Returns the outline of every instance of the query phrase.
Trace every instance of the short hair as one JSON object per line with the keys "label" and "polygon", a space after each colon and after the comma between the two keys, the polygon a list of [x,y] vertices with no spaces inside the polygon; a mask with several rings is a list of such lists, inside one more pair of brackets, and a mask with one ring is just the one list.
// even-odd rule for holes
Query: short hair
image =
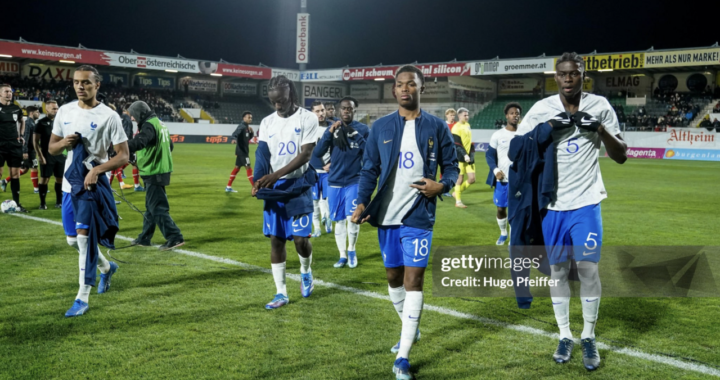
{"label": "short hair", "polygon": [[53,100],[49,100],[45,102],[46,106],[48,104],[56,104],[56,105],[58,104],[57,101]]}
{"label": "short hair", "polygon": [[0,88],[8,87],[9,88],[12,90],[12,85],[5,83],[1,84],[0,83]]}
{"label": "short hair", "polygon": [[89,72],[93,73],[92,78],[99,84],[102,80],[102,76],[101,76],[96,68],[92,66],[88,65],[83,65],[74,70],[77,71],[82,71]]}
{"label": "short hair", "polygon": [[341,103],[344,101],[351,101],[354,103],[354,107],[358,107],[359,105],[358,101],[353,97],[349,96],[346,96],[341,99],[340,99],[339,103]]}
{"label": "short hair", "polygon": [[244,118],[247,114],[248,116],[248,114],[252,116],[252,112],[251,111],[247,111],[247,110],[242,113],[242,118]]}
{"label": "short hair", "polygon": [[463,107],[462,107],[457,110],[457,114],[463,113],[464,112],[469,113],[469,110]]}
{"label": "short hair", "polygon": [[579,55],[575,52],[565,52],[556,60],[555,69],[560,64],[564,62],[573,62],[577,64],[579,71],[584,72],[585,70],[585,62],[582,56]]}
{"label": "short hair", "polygon": [[446,117],[449,114],[457,114],[456,110],[452,108],[450,108],[446,110],[445,113]]}
{"label": "short hair", "polygon": [[39,110],[38,107],[31,105],[29,106],[27,106],[26,109],[27,113],[29,113],[34,112]]}
{"label": "short hair", "polygon": [[117,111],[117,109],[115,105],[111,103],[107,105],[109,106],[108,107],[115,111]]}
{"label": "short hair", "polygon": [[335,103],[333,102],[325,102],[324,101],[323,106],[327,108],[329,106],[331,106],[334,110],[335,106]]}
{"label": "short hair", "polygon": [[323,102],[319,101],[315,100],[317,101],[313,101],[311,104],[310,110],[312,110],[314,107],[319,106],[324,106]]}
{"label": "short hair", "polygon": [[419,78],[421,83],[420,82],[421,86],[424,85],[424,76],[421,70],[415,66],[413,65],[406,65],[402,66],[396,71],[395,76],[396,81],[398,76],[398,75],[405,72],[408,72],[417,74]]}
{"label": "short hair", "polygon": [[295,105],[299,105],[298,97],[296,89],[293,81],[283,75],[279,75],[271,78],[268,84],[268,90],[281,86],[287,85],[290,90],[289,98],[291,103]]}
{"label": "short hair", "polygon": [[517,102],[511,102],[507,104],[506,104],[504,108],[504,114],[506,114],[509,112],[510,108],[516,108],[518,109],[520,113],[522,113],[522,109],[521,105]]}

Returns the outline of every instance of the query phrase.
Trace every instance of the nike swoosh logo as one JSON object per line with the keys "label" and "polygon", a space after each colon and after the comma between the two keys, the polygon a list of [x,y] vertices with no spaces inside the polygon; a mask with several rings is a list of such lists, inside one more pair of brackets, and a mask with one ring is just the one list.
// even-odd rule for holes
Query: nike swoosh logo
{"label": "nike swoosh logo", "polygon": [[275,134],[271,135],[269,135],[269,138],[271,138],[275,136]]}
{"label": "nike swoosh logo", "polygon": [[302,229],[294,229],[294,232],[298,232],[303,230]]}
{"label": "nike swoosh logo", "polygon": [[593,300],[586,299],[586,302],[590,303],[593,302],[597,301],[599,299],[597,298]]}
{"label": "nike swoosh logo", "polygon": [[584,250],[583,255],[583,256],[587,256],[597,253],[595,252],[585,252]]}
{"label": "nike swoosh logo", "polygon": [[384,144],[385,144],[392,141],[393,140],[384,140]]}
{"label": "nike swoosh logo", "polygon": [[393,302],[393,305],[397,305],[405,301],[403,300],[400,301],[396,303],[397,302]]}
{"label": "nike swoosh logo", "polygon": [[410,319],[416,320],[419,319],[419,315],[418,317],[413,317],[410,315],[407,317]]}
{"label": "nike swoosh logo", "polygon": [[71,122],[65,122],[63,123],[64,125],[71,124]]}
{"label": "nike swoosh logo", "polygon": [[270,228],[270,225],[268,224],[265,225],[269,228]]}
{"label": "nike swoosh logo", "polygon": [[425,258],[421,258],[419,259],[413,259],[414,262],[418,262],[424,260],[425,260]]}
{"label": "nike swoosh logo", "polygon": [[557,303],[553,302],[551,303],[554,305],[559,305],[563,303],[561,302]]}

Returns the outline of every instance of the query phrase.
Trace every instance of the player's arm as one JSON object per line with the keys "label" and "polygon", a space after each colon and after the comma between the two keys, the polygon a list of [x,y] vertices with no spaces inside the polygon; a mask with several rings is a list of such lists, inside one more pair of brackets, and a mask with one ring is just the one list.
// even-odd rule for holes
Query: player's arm
{"label": "player's arm", "polygon": [[242,126],[238,126],[234,132],[232,133],[231,138],[233,140],[232,143],[235,144],[239,139],[240,134],[241,132]]}
{"label": "player's arm", "polygon": [[46,161],[43,155],[40,142],[41,136],[40,134],[34,133],[33,136],[33,143],[34,149],[41,164],[46,164]]}
{"label": "player's arm", "polygon": [[605,145],[608,156],[616,162],[622,165],[627,159],[627,144],[623,141],[621,137],[612,134],[607,131],[602,124],[598,129],[598,134],[600,137],[603,144]]}
{"label": "player's arm", "polygon": [[62,154],[63,150],[71,151],[79,141],[79,136],[76,134],[72,134],[68,136],[64,137],[59,136],[54,133],[52,133],[48,148],[48,152],[52,155],[57,155]]}
{"label": "player's arm", "polygon": [[20,114],[19,121],[18,120],[19,130],[18,132],[19,140],[22,139],[23,143],[23,147],[25,145],[25,141],[24,137],[25,131],[25,121],[22,117],[22,114]]}
{"label": "player's arm", "polygon": [[149,123],[145,123],[142,127],[140,132],[131,140],[129,140],[128,144],[129,152],[133,153],[155,143],[156,137],[156,133],[155,129],[153,125]]}
{"label": "player's arm", "polygon": [[93,167],[88,173],[85,178],[84,188],[88,189],[89,185],[93,185],[97,183],[97,179],[99,175],[109,171],[113,171],[123,166],[128,163],[129,155],[129,150],[127,140],[113,146],[116,155],[108,161],[100,165]]}
{"label": "player's arm", "polygon": [[381,173],[381,163],[379,151],[377,143],[377,136],[380,132],[374,128],[369,132],[368,140],[363,155],[363,165],[360,174],[358,190],[357,206],[352,216],[352,223],[361,224],[367,221],[371,217],[368,215],[361,220],[360,218],[364,212],[366,207],[370,202],[372,194],[377,186],[377,180]]}
{"label": "player's arm", "polygon": [[313,151],[313,155],[317,157],[322,158],[325,154],[332,146],[332,132],[336,129],[332,128],[341,124],[338,122],[330,128],[327,128],[318,142],[317,145]]}

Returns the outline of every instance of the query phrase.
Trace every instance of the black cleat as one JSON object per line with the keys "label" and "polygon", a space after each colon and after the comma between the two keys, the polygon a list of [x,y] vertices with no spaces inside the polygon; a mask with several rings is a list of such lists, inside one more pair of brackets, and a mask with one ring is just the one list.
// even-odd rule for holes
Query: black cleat
{"label": "black cleat", "polygon": [[62,204],[58,203],[56,203],[54,207],[57,209],[61,209],[62,208]]}
{"label": "black cleat", "polygon": [[18,204],[15,212],[22,213],[29,213],[29,211],[19,204]]}
{"label": "black cleat", "polygon": [[138,239],[136,239],[131,242],[131,246],[134,246],[149,247],[153,245],[149,242],[141,241]]}
{"label": "black cleat", "polygon": [[560,340],[557,348],[554,354],[553,353],[553,358],[556,363],[567,363],[571,358],[572,351],[574,346],[574,340],[567,338],[563,338],[565,339]]}
{"label": "black cleat", "polygon": [[595,340],[596,339],[592,338],[581,339],[581,345],[583,353],[583,363],[585,368],[589,371],[595,370],[599,367],[600,363],[600,358],[599,353],[597,349]]}
{"label": "black cleat", "polygon": [[38,209],[41,210],[46,210],[48,209],[47,205],[40,205]]}
{"label": "black cleat", "polygon": [[167,251],[185,244],[184,240],[179,240],[175,241],[168,241],[164,244],[159,247],[160,252],[161,251]]}

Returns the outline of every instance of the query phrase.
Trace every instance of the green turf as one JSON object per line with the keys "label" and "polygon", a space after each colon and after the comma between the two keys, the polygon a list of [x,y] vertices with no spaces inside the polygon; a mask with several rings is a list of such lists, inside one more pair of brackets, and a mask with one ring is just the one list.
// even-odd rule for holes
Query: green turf
{"label": "green turf", "polygon": [[[134,248],[117,251],[115,257],[133,264],[121,264],[110,293],[90,296],[90,312],[81,318],[62,318],[77,292],[77,254],[67,246],[60,226],[0,214],[0,379],[157,378],[222,379],[390,379],[394,356],[388,350],[399,338],[400,323],[390,302],[318,285],[312,298],[302,299],[296,281],[288,280],[291,304],[273,312],[263,308],[275,291],[271,275],[263,272],[150,248]],[[422,339],[412,350],[411,363],[418,379],[539,378],[701,378],[709,376],[601,349],[603,364],[599,370],[589,374],[583,369],[579,347],[569,365],[555,365],[551,359],[555,340],[426,310],[421,325]],[[720,206],[717,196],[720,170],[718,163],[651,160],[631,160],[622,166],[602,158],[602,174],[610,197],[603,203],[604,245],[720,245],[720,237],[714,233]],[[234,162],[232,145],[176,145],[175,172],[169,191],[172,215],[187,239],[185,249],[269,268],[269,240],[262,236],[262,203],[249,196],[250,184],[239,174],[234,186],[240,193],[227,194],[223,191]],[[720,331],[716,324],[720,311],[719,299],[603,298],[597,330],[599,341],[610,344],[720,369]],[[483,184],[485,169],[479,169],[479,182],[464,194],[465,211],[446,201],[439,205],[433,247],[494,244],[498,234],[490,189]],[[357,248],[360,265],[355,269],[333,269],[337,256],[334,238],[329,234],[313,240],[314,253],[313,271],[317,279],[352,288],[388,294],[375,229],[363,224]],[[554,315],[548,299],[537,299],[531,310],[518,310],[512,298],[484,298],[466,299],[433,297],[429,270],[425,302],[501,322],[524,325],[555,334]],[[121,235],[134,238],[141,230],[141,216],[121,204]],[[22,204],[33,210],[40,204],[26,175],[22,181]],[[583,325],[579,301],[572,301],[571,326],[577,337]],[[298,273],[299,262],[292,246],[288,247],[288,272]],[[60,210],[32,211],[33,216],[59,221]],[[128,199],[143,209],[144,194],[128,193]],[[0,193],[0,200],[11,198],[9,193]],[[158,231],[154,243],[164,243]]]}

